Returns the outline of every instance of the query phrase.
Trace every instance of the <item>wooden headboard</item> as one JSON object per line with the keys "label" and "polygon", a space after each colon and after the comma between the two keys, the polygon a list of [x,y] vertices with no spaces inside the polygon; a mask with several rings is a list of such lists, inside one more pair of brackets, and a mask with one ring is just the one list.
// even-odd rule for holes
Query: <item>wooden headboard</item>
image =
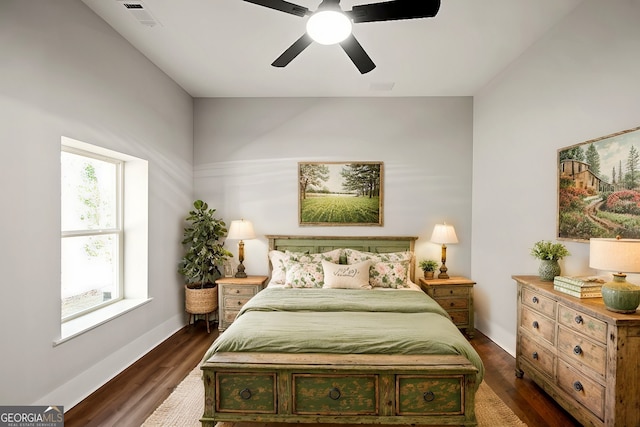
{"label": "wooden headboard", "polygon": [[[414,248],[417,237],[407,236],[375,236],[371,237],[355,236],[298,236],[276,235],[267,235],[269,246],[269,250],[273,250],[297,252],[320,253],[342,248],[346,248],[369,252],[378,253],[398,252],[407,251],[414,252]],[[410,263],[410,274],[411,280],[415,282],[415,262]]]}

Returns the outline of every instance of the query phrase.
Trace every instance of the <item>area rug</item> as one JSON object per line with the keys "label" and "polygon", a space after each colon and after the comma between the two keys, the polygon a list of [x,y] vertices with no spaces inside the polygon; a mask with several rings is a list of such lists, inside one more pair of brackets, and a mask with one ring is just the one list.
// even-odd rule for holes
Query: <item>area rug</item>
{"label": "area rug", "polygon": [[[176,388],[172,393],[153,413],[144,423],[142,427],[201,427],[199,420],[203,413],[204,395],[200,368],[196,367]],[[476,415],[479,427],[527,427],[524,423],[506,406],[490,387],[482,382],[476,397]],[[283,426],[286,424],[268,423],[221,423],[216,427],[264,427]]]}

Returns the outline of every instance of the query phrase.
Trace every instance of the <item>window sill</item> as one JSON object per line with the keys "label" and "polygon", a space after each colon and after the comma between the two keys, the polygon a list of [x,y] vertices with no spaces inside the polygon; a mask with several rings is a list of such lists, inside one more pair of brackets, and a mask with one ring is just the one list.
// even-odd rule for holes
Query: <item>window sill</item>
{"label": "window sill", "polygon": [[145,299],[126,299],[72,320],[62,323],[61,328],[61,337],[53,341],[54,347],[93,329],[109,321],[150,302],[153,298]]}

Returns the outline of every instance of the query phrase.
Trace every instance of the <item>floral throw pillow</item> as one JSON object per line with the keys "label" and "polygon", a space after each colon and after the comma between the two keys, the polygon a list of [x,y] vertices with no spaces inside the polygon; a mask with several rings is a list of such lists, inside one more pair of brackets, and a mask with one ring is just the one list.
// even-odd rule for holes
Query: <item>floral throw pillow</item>
{"label": "floral throw pillow", "polygon": [[315,263],[299,262],[290,260],[285,263],[286,272],[285,287],[300,288],[321,288],[324,283],[324,273],[321,263]]}
{"label": "floral throw pillow", "polygon": [[369,281],[372,287],[391,288],[403,288],[407,286],[409,263],[408,261],[401,261],[397,262],[378,262],[371,265],[369,276],[370,276]]}
{"label": "floral throw pillow", "polygon": [[336,249],[334,250],[322,253],[311,253],[297,252],[285,251],[285,255],[287,256],[289,260],[300,262],[311,263],[320,263],[323,259],[334,263],[338,263],[341,255],[342,251],[341,249]]}

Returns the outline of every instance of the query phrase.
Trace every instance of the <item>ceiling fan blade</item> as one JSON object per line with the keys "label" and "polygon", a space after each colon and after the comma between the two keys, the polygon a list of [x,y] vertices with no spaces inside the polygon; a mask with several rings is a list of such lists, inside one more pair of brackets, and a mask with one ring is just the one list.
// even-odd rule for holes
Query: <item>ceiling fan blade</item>
{"label": "ceiling fan blade", "polygon": [[275,67],[284,67],[287,65],[295,58],[306,48],[311,44],[313,40],[311,38],[307,33],[305,33],[277,58],[271,65]]}
{"label": "ceiling fan blade", "polygon": [[280,0],[243,0],[250,3],[251,3],[287,13],[301,17],[303,17],[309,13],[309,9],[305,7],[294,4],[286,1]]}
{"label": "ceiling fan blade", "polygon": [[361,74],[365,74],[373,70],[376,66],[360,44],[352,33],[349,37],[339,44],[357,67]]}
{"label": "ceiling fan blade", "polygon": [[440,0],[423,0],[419,1],[411,0],[397,0],[377,3],[353,6],[352,10],[348,13],[351,17],[354,23],[383,21],[434,17],[438,13],[440,6]]}

